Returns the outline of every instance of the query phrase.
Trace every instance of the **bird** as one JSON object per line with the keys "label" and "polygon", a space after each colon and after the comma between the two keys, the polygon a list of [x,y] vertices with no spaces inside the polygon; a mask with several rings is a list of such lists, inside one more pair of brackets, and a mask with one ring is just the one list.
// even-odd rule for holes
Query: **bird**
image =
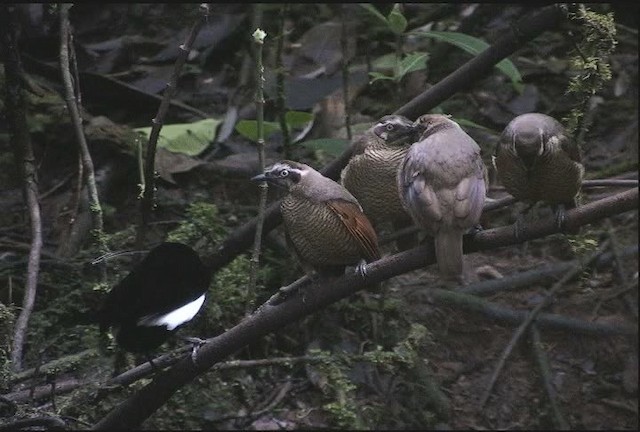
{"label": "bird", "polygon": [[[394,229],[399,229],[413,225],[411,218],[404,209],[400,200],[396,184],[396,177],[398,168],[411,144],[419,138],[419,129],[415,127],[412,121],[402,115],[388,115],[383,117],[367,131],[356,139],[354,146],[354,154],[341,174],[341,183],[358,201],[374,227],[378,232],[385,224],[392,224]],[[399,249],[405,249],[413,245],[415,241],[415,235],[401,237],[396,243]]]}
{"label": "bird", "polygon": [[[126,351],[136,353],[144,353],[149,360],[148,354],[161,345],[182,325],[193,319],[203,306],[211,278],[211,272],[204,265],[195,251],[184,243],[164,242],[151,250],[139,264],[110,290],[96,316],[101,333],[105,333],[111,326],[115,329],[117,345]],[[192,338],[185,338],[193,342]]]}
{"label": "bird", "polygon": [[[563,229],[566,219],[565,210],[576,207],[578,194],[584,174],[584,167],[581,162],[582,158],[580,149],[576,142],[570,138],[562,124],[552,117],[539,113],[528,113],[517,116],[508,123],[501,135],[492,158],[498,179],[509,193],[517,199],[529,205],[525,212],[529,210],[536,203],[542,201],[551,205],[554,210],[558,228]],[[522,220],[522,215],[519,215],[514,226],[516,237],[520,235]]]}
{"label": "bird", "polygon": [[287,242],[307,275],[312,279],[343,274],[346,266],[356,266],[356,271],[362,275],[366,275],[366,264],[379,259],[380,255],[376,233],[356,198],[340,184],[326,177],[308,165],[290,160],[281,160],[266,168],[262,174],[254,176],[251,180],[256,183],[264,181],[287,191],[280,204]]}
{"label": "bird", "polygon": [[414,122],[422,131],[420,138],[408,150],[399,168],[397,175],[397,187],[401,202],[416,224],[434,237],[436,259],[441,276],[445,279],[464,283],[463,260],[463,235],[479,222],[486,194],[486,168],[482,160],[478,144],[454,121],[446,115],[436,114],[424,114]]}

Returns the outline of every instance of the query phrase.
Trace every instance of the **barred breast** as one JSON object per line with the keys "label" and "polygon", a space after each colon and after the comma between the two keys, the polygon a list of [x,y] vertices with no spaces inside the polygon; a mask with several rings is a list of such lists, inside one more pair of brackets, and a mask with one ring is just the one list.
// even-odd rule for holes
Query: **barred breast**
{"label": "barred breast", "polygon": [[358,244],[348,231],[337,215],[333,212],[323,202],[315,202],[289,194],[283,200],[281,204],[281,210],[284,222],[291,242],[301,260],[305,261],[315,267],[328,266],[348,265],[357,264],[360,260],[362,253]]}
{"label": "barred breast", "polygon": [[383,223],[405,218],[409,219],[408,215],[403,209],[397,188],[396,181],[397,170],[410,146],[394,147],[370,146],[361,154],[354,156],[342,173],[341,180],[343,186],[353,194],[362,206],[363,210],[375,227]]}
{"label": "barred breast", "polygon": [[539,201],[543,201],[549,204],[569,203],[573,201],[581,186],[584,170],[582,165],[572,160],[564,154],[559,152],[542,155],[536,163],[528,172],[517,156],[509,151],[502,151],[495,160],[499,179],[509,193],[521,201],[532,203]]}

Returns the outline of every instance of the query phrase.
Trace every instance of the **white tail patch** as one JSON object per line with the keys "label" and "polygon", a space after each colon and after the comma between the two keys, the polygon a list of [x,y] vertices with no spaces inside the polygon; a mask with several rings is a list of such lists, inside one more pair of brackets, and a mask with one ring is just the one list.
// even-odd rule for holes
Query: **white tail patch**
{"label": "white tail patch", "polygon": [[203,305],[205,298],[205,294],[199,297],[199,298],[176,309],[166,314],[160,316],[154,315],[149,315],[140,319],[137,324],[140,326],[145,326],[149,327],[165,325],[170,332],[180,325],[191,320],[197,313]]}

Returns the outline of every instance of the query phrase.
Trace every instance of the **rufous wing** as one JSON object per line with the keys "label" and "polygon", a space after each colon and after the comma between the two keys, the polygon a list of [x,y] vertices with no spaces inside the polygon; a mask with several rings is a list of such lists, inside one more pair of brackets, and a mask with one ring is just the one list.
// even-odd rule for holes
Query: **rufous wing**
{"label": "rufous wing", "polygon": [[348,201],[340,200],[330,200],[325,203],[340,219],[348,231],[359,244],[364,254],[364,257],[367,262],[371,262],[380,258],[380,251],[378,245],[376,233],[368,219],[357,204]]}

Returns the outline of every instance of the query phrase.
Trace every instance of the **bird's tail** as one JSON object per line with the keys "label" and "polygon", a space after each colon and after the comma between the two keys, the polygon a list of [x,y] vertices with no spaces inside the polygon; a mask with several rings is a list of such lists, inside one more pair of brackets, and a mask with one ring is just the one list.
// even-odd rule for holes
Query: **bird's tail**
{"label": "bird's tail", "polygon": [[463,241],[462,232],[457,230],[450,231],[448,230],[440,230],[435,237],[435,248],[436,258],[440,273],[445,278],[451,280],[462,280],[463,274]]}

